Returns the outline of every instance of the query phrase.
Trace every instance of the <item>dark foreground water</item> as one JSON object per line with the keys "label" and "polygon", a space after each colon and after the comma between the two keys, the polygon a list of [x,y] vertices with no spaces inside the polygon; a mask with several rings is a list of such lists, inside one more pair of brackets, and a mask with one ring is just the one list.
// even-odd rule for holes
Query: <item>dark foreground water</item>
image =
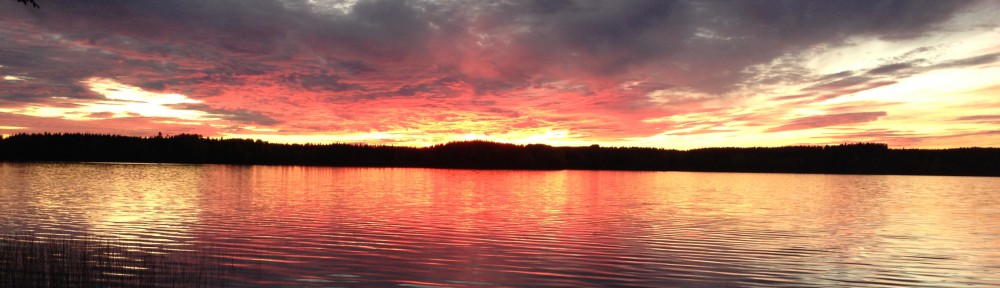
{"label": "dark foreground water", "polygon": [[635,287],[834,287],[1000,287],[1000,178],[954,177],[578,171],[477,171],[471,170],[116,164],[0,164],[0,231],[28,232],[45,237],[90,236],[116,239],[137,245],[187,254],[213,246],[218,258],[255,270],[228,282],[240,286],[293,287],[492,287],[496,286]]}

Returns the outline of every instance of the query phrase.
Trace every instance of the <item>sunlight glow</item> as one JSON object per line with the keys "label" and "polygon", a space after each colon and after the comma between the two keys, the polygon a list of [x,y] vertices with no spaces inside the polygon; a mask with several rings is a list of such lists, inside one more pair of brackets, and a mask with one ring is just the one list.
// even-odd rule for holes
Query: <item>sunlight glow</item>
{"label": "sunlight glow", "polygon": [[179,94],[162,94],[145,91],[137,87],[121,84],[109,79],[92,78],[82,82],[94,91],[106,97],[102,100],[69,99],[65,97],[51,97],[55,105],[50,106],[30,105],[20,108],[0,108],[0,112],[17,114],[38,117],[52,117],[70,120],[91,120],[134,117],[143,117],[166,118],[184,120],[197,125],[204,121],[217,119],[206,112],[198,110],[178,108],[172,105],[189,104],[196,104],[201,102]]}
{"label": "sunlight glow", "polygon": [[128,117],[135,116],[171,118],[196,121],[209,119],[208,113],[202,111],[176,108],[170,105],[202,103],[179,94],[164,94],[145,91],[140,88],[115,82],[109,79],[92,78],[82,82],[89,86],[91,90],[105,96],[108,101],[98,101],[94,103],[85,104],[84,110],[92,113],[109,112],[113,113],[115,117]]}
{"label": "sunlight glow", "polygon": [[191,99],[186,96],[178,94],[165,94],[149,92],[143,90],[139,88],[122,84],[109,79],[92,78],[82,82],[90,87],[92,91],[96,92],[103,95],[108,99],[113,100],[129,101],[159,105],[179,104],[190,103],[201,103],[201,101]]}

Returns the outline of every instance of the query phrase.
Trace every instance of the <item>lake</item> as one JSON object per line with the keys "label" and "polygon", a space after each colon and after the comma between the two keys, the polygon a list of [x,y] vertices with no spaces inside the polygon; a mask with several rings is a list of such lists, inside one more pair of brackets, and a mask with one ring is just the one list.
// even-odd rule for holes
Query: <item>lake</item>
{"label": "lake", "polygon": [[151,249],[157,247],[184,254],[206,246],[219,248],[221,258],[255,267],[259,272],[232,280],[236,286],[305,287],[753,287],[1000,287],[1000,178],[966,177],[587,171],[514,171],[399,168],[337,168],[321,167],[134,164],[0,164],[0,230],[53,237],[88,236],[118,239]]}

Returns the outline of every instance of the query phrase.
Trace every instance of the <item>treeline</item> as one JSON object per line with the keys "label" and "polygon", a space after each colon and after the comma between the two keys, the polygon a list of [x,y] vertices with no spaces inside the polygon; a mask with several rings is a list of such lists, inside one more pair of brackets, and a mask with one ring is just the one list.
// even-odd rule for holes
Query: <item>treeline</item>
{"label": "treeline", "polygon": [[290,165],[498,169],[568,169],[678,171],[758,172],[856,174],[970,175],[983,176],[1000,176],[1000,148],[964,148],[935,150],[913,149],[889,149],[886,144],[864,143],[829,146],[793,146],[773,148],[709,148],[684,151],[652,148],[588,147],[557,147],[536,144],[518,145],[479,141],[456,142],[423,148],[350,144],[278,144],[246,139],[213,139],[190,134],[172,136],[141,137],[88,134],[19,134],[0,139],[0,162],[123,162]]}

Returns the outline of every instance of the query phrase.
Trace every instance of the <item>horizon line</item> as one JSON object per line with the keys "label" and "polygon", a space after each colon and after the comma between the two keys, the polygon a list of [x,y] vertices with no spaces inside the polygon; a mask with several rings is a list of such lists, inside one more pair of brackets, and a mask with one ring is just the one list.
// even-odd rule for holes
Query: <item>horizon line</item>
{"label": "horizon line", "polygon": [[172,138],[180,136],[196,136],[201,139],[212,140],[238,140],[259,141],[263,143],[274,145],[342,145],[405,148],[424,149],[456,143],[469,143],[478,142],[508,145],[523,147],[534,145],[539,145],[557,148],[585,148],[589,147],[602,148],[647,149],[683,151],[689,151],[709,149],[757,149],[780,148],[792,148],[797,147],[816,148],[859,145],[882,145],[891,150],[941,150],[964,149],[1000,149],[1000,146],[971,146],[940,148],[919,148],[891,147],[888,143],[880,142],[852,141],[824,144],[808,144],[804,143],[775,146],[710,146],[686,149],[644,146],[612,146],[596,144],[576,146],[567,145],[563,146],[540,143],[518,143],[506,142],[484,139],[453,140],[424,146],[411,146],[363,142],[297,143],[291,143],[273,142],[258,138],[228,138],[224,136],[212,137],[193,133],[165,134],[159,131],[157,135],[148,136],[115,134],[107,134],[83,132],[24,132],[11,134],[0,134],[0,140],[20,135],[68,135],[127,137],[144,139],[167,138]]}

